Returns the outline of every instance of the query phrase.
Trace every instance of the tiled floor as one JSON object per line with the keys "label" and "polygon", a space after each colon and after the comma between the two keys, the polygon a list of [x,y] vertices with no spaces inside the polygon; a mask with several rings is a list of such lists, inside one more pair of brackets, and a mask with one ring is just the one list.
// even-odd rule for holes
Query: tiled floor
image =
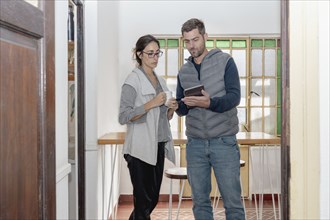
{"label": "tiled floor", "polygon": [[[153,220],[164,220],[168,219],[168,202],[159,202],[156,208],[152,213],[151,218]],[[181,205],[179,216],[178,220],[192,220],[194,219],[192,211],[192,204],[191,200],[184,200]],[[125,202],[121,203],[120,202],[117,212],[116,220],[127,220],[133,208],[131,202]],[[254,207],[254,202],[249,200],[245,200],[246,210],[246,220],[257,220],[257,215],[256,210]],[[271,201],[264,201],[263,216],[262,220],[270,220],[275,219]],[[220,200],[219,207],[214,212],[214,220],[225,220],[225,213]],[[177,209],[177,202],[173,202],[172,219],[176,219]],[[278,220],[279,218],[278,210],[276,206],[276,214]]]}

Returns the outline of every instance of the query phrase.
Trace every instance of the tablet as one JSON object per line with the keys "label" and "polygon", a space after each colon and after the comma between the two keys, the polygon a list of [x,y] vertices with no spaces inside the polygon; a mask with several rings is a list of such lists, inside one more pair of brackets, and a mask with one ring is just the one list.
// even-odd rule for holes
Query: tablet
{"label": "tablet", "polygon": [[188,88],[184,90],[184,96],[202,96],[201,90],[204,90],[204,86],[202,85],[199,85],[195,86]]}

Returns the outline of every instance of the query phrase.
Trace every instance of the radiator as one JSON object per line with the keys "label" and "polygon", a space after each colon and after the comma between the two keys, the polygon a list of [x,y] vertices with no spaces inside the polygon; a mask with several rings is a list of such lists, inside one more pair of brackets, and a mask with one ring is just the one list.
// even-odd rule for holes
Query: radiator
{"label": "radiator", "polygon": [[256,193],[265,193],[263,194],[280,193],[281,191],[281,163],[280,146],[275,145],[273,146],[262,146],[250,147],[250,156],[249,177],[250,195]]}

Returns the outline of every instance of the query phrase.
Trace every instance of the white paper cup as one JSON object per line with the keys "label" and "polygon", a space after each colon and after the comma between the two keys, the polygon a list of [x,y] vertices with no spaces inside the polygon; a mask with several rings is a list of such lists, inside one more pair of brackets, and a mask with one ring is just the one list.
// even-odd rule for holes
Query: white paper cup
{"label": "white paper cup", "polygon": [[166,96],[166,100],[165,105],[167,106],[170,104],[168,103],[173,96],[172,93],[172,91],[165,91]]}

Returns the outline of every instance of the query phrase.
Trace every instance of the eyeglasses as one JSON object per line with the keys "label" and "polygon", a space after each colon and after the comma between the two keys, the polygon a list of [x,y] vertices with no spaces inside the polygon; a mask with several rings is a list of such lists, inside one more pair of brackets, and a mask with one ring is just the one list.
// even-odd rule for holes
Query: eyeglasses
{"label": "eyeglasses", "polygon": [[148,58],[154,58],[156,56],[159,58],[160,57],[164,54],[163,53],[162,51],[155,52],[157,53],[150,52],[146,52],[142,51],[144,53],[148,55]]}

